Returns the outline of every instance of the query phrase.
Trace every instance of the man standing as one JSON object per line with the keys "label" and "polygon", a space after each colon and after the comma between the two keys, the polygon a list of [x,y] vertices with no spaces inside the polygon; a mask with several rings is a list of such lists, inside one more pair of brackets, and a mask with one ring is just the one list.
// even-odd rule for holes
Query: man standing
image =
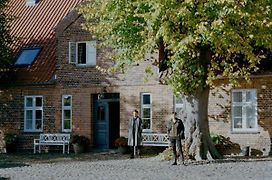
{"label": "man standing", "polygon": [[177,152],[176,148],[178,148],[180,155],[182,159],[181,158],[183,165],[184,163],[184,157],[182,149],[181,140],[182,139],[184,139],[184,126],[182,121],[176,117],[176,112],[173,112],[173,116],[170,120],[167,125],[167,130],[171,145],[173,152],[174,159],[174,163],[171,165],[177,165]]}
{"label": "man standing", "polygon": [[142,143],[142,121],[140,117],[138,116],[138,112],[139,111],[135,110],[133,112],[133,117],[129,120],[128,131],[128,145],[133,149],[131,154],[131,158],[133,158],[137,155],[139,155],[139,147]]}

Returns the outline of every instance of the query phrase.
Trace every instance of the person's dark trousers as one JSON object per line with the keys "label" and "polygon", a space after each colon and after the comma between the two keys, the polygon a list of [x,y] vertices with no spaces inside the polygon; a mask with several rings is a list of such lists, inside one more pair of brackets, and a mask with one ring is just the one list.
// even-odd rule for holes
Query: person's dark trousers
{"label": "person's dark trousers", "polygon": [[177,154],[177,148],[178,148],[180,155],[182,159],[181,158],[182,163],[184,161],[184,157],[182,149],[181,140],[180,138],[171,138],[170,136],[170,141],[173,153],[174,161],[173,165],[174,163],[174,165],[177,164],[177,157],[178,159]]}
{"label": "person's dark trousers", "polygon": [[[131,153],[130,158],[134,158],[135,157],[134,152],[134,146],[130,146],[130,151]],[[138,146],[136,146],[136,156],[140,156],[140,147]]]}

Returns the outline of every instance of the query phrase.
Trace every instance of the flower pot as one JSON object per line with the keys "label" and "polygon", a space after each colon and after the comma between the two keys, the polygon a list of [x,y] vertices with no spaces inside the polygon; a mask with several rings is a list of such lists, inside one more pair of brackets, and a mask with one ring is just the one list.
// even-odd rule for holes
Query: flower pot
{"label": "flower pot", "polygon": [[9,153],[16,153],[17,149],[16,143],[12,143],[10,144],[6,144],[6,152]]}
{"label": "flower pot", "polygon": [[74,146],[73,147],[75,154],[79,154],[84,152],[85,149],[84,146],[77,143],[72,145]]}
{"label": "flower pot", "polygon": [[126,154],[128,151],[128,147],[126,146],[119,146],[118,148],[118,152],[122,154]]}

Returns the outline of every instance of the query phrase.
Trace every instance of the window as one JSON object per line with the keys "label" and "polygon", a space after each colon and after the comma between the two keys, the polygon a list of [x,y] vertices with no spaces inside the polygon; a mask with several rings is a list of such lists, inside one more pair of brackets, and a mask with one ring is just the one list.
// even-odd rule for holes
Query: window
{"label": "window", "polygon": [[232,126],[233,132],[252,132],[257,131],[258,124],[257,123],[257,105],[256,90],[233,90],[232,93]]}
{"label": "window", "polygon": [[147,93],[142,93],[141,96],[141,117],[143,125],[143,130],[148,131],[152,129],[152,117],[151,100],[151,94]]}
{"label": "window", "polygon": [[71,64],[75,64],[81,66],[95,66],[96,64],[96,41],[89,41],[87,42],[69,42],[69,63]]}
{"label": "window", "polygon": [[72,96],[70,95],[63,95],[62,98],[62,131],[65,132],[71,132],[72,130]]}
{"label": "window", "polygon": [[27,66],[32,65],[32,64],[35,60],[39,54],[41,50],[41,48],[23,48],[20,52],[15,63],[16,66]]}
{"label": "window", "polygon": [[43,97],[41,96],[27,96],[25,97],[24,110],[24,130],[27,132],[41,132],[43,127]]}
{"label": "window", "polygon": [[179,117],[182,113],[182,111],[184,107],[184,95],[183,95],[179,93],[174,97],[174,105],[175,109],[174,109],[175,111],[178,115]]}

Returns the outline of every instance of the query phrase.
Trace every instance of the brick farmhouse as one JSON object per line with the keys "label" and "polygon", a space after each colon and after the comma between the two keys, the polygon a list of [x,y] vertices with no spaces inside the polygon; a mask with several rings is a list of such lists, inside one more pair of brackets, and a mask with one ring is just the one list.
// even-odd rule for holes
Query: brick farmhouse
{"label": "brick farmhouse", "polygon": [[[157,132],[162,133],[166,132],[165,124],[173,110],[186,109],[182,100],[182,96],[175,97],[172,91],[168,86],[160,84],[158,79],[159,75],[158,67],[147,61],[132,65],[123,73],[112,74],[106,70],[114,64],[108,57],[109,49],[102,49],[95,46],[100,43],[88,32],[82,29],[81,25],[84,21],[83,17],[77,13],[75,7],[80,4],[82,0],[42,0],[38,1],[24,0],[11,0],[7,11],[17,18],[11,23],[11,31],[17,38],[14,49],[17,54],[15,60],[14,68],[0,72],[0,129],[2,133],[10,128],[19,134],[18,149],[27,150],[33,150],[33,139],[38,137],[40,133],[67,133],[85,135],[91,140],[91,147],[107,149],[114,147],[114,140],[120,136],[127,136],[128,121],[134,109],[138,109],[143,120],[144,131],[151,133]],[[260,75],[253,75],[251,83],[241,82],[241,87],[235,89],[228,85],[225,79],[218,79],[218,87],[211,89],[209,103],[209,115],[210,129],[212,133],[229,137],[232,142],[239,144],[241,148],[248,146],[259,151],[264,155],[268,155],[271,150],[272,116],[272,74],[267,73]],[[155,74],[145,81],[145,67],[150,64]],[[0,150],[4,145],[0,143]]]}

